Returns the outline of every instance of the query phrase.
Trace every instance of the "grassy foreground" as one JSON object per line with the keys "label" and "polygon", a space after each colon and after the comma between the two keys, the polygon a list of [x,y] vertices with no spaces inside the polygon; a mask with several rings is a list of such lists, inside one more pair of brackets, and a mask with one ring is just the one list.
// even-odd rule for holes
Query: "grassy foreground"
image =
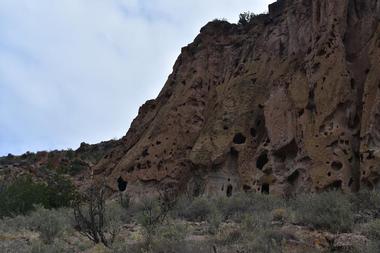
{"label": "grassy foreground", "polygon": [[[206,253],[233,252],[354,252],[380,252],[380,193],[376,191],[363,191],[356,194],[343,194],[339,192],[328,192],[317,194],[305,194],[287,200],[274,196],[250,193],[237,194],[231,197],[212,198],[200,197],[195,198],[181,197],[169,206],[159,199],[146,199],[138,203],[130,202],[126,196],[104,203],[103,214],[100,224],[95,221],[94,225],[101,229],[107,244],[100,242],[96,244],[90,237],[86,225],[77,221],[72,208],[46,209],[40,205],[25,215],[5,216],[0,220],[0,252],[131,252],[135,253],[144,252],[180,253],[193,252]],[[82,203],[83,219],[91,219],[88,203]]]}

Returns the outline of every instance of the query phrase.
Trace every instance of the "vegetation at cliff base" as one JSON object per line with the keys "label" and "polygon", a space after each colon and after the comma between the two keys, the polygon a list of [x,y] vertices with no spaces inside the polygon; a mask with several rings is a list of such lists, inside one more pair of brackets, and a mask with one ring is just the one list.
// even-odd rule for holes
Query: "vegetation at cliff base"
{"label": "vegetation at cliff base", "polygon": [[[379,252],[380,228],[380,194],[376,191],[363,191],[356,194],[346,194],[336,191],[314,194],[303,194],[287,199],[269,195],[254,193],[237,193],[230,197],[190,197],[183,195],[173,199],[161,195],[156,198],[134,199],[124,195],[106,200],[106,188],[98,187],[84,193],[71,208],[63,207],[47,209],[53,207],[47,198],[41,198],[42,193],[47,193],[48,186],[33,182],[30,178],[22,178],[10,186],[7,191],[15,191],[14,187],[24,185],[22,193],[15,194],[20,199],[25,199],[27,195],[34,202],[39,202],[39,206],[34,205],[30,210],[22,209],[16,205],[11,217],[4,216],[0,221],[0,243],[0,252],[146,252],[158,253],[193,252],[268,252],[355,252],[366,253]],[[319,245],[309,244],[315,240]],[[7,208],[14,208],[8,204]],[[296,251],[302,249],[306,251]]]}
{"label": "vegetation at cliff base", "polygon": [[47,209],[69,206],[71,202],[76,196],[76,191],[70,180],[61,175],[55,174],[44,182],[34,181],[31,176],[26,175],[18,177],[18,178],[11,182],[3,182],[0,186],[0,217],[9,216],[14,216],[22,214],[24,215],[33,210],[34,210],[36,205],[40,205]]}

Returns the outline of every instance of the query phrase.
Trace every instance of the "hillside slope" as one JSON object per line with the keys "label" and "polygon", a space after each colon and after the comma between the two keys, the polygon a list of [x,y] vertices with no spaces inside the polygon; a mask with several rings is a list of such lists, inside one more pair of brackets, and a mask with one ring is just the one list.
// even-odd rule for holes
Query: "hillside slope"
{"label": "hillside slope", "polygon": [[111,151],[95,166],[95,173],[108,177],[110,186],[116,189],[119,176],[129,182],[129,191],[139,194],[151,193],[158,186],[166,185],[196,194],[231,194],[237,190],[266,192],[286,195],[303,191],[319,191],[338,187],[347,192],[356,190],[360,187],[374,187],[379,178],[380,170],[380,63],[380,0],[361,1],[353,0],[330,1],[326,0],[280,0],[269,6],[269,14],[257,16],[247,24],[233,24],[223,21],[213,21],[203,27],[194,42],[183,48],[165,85],[158,97],[145,103],[119,146]]}

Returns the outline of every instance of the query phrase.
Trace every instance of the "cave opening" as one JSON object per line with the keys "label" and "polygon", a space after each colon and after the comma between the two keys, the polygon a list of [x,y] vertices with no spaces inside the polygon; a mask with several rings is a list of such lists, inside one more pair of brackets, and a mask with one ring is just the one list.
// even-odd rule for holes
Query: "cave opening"
{"label": "cave opening", "polygon": [[294,185],[297,180],[298,179],[300,174],[299,171],[300,170],[296,170],[290,175],[289,175],[287,179],[288,181],[291,185]]}
{"label": "cave opening", "polygon": [[267,152],[265,152],[261,154],[258,158],[256,162],[256,167],[260,170],[264,169],[263,168],[268,162],[269,161],[268,158]]}
{"label": "cave opening", "polygon": [[343,164],[341,162],[337,161],[333,161],[331,165],[332,168],[337,171],[341,169],[343,166]]}
{"label": "cave opening", "polygon": [[246,142],[246,138],[242,133],[238,133],[234,136],[233,141],[236,144],[244,144]]}
{"label": "cave opening", "polygon": [[120,176],[117,181],[118,185],[118,188],[120,192],[122,192],[126,190],[127,186],[128,183]]}
{"label": "cave opening", "polygon": [[230,183],[227,188],[226,195],[227,197],[231,197],[232,195],[233,187]]}
{"label": "cave opening", "polygon": [[290,143],[283,147],[273,152],[273,155],[278,158],[283,162],[288,158],[293,159],[295,159],[298,153],[298,146],[294,138]]}
{"label": "cave opening", "polygon": [[261,189],[261,193],[264,194],[269,194],[270,190],[269,184],[266,183],[262,185]]}

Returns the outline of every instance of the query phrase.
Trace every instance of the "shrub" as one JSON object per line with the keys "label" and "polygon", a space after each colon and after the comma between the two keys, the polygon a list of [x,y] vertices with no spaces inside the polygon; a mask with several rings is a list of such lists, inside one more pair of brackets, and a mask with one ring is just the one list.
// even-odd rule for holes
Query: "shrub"
{"label": "shrub", "polygon": [[371,219],[376,218],[380,218],[380,192],[378,191],[361,190],[357,193],[354,193],[349,195],[352,205],[356,218],[357,221],[361,222],[365,222]]}
{"label": "shrub", "polygon": [[380,241],[380,219],[376,219],[376,220],[370,222],[364,225],[362,230],[364,235],[365,235],[370,239],[376,241]]}
{"label": "shrub", "polygon": [[114,240],[120,228],[120,224],[117,223],[120,221],[120,209],[114,208],[107,208],[105,198],[105,185],[97,186],[93,185],[74,203],[73,208],[75,220],[75,224],[81,234],[87,237],[95,243],[101,243],[108,247],[110,247]]}
{"label": "shrub", "polygon": [[376,241],[374,242],[370,242],[364,245],[362,244],[354,245],[352,249],[348,252],[353,253],[376,253],[380,252],[380,242]]}
{"label": "shrub", "polygon": [[120,196],[119,200],[120,204],[123,209],[128,210],[130,208],[131,202],[130,198],[128,194],[124,194],[121,192],[120,191]]}
{"label": "shrub", "polygon": [[336,191],[326,192],[316,194],[306,194],[297,197],[293,203],[293,207],[295,212],[295,218],[298,223],[305,225],[310,225],[317,229],[326,229],[335,232],[347,232],[351,230],[354,222],[353,217],[352,206],[347,197],[341,193]]}
{"label": "shrub", "polygon": [[4,217],[1,219],[0,220],[0,231],[6,233],[11,233],[24,229],[28,223],[28,221],[27,217],[22,215],[17,215],[19,216],[11,217]]}
{"label": "shrub", "polygon": [[115,253],[119,253],[134,252],[138,253],[142,251],[138,249],[131,250],[130,252],[130,248],[127,243],[123,240],[117,240],[117,242],[116,240],[112,246],[112,252]]}
{"label": "shrub", "polygon": [[208,226],[208,232],[212,234],[216,234],[218,232],[219,228],[223,221],[223,217],[221,212],[214,206],[210,209],[210,211],[207,218]]}
{"label": "shrub", "polygon": [[35,204],[40,204],[44,206],[49,206],[48,193],[47,195],[48,190],[46,184],[34,182],[30,176],[21,176],[16,180],[12,183],[2,186],[0,192],[0,217],[9,216],[14,216],[20,214],[25,214],[29,211],[33,209]]}
{"label": "shrub", "polygon": [[217,207],[222,213],[225,218],[228,219],[234,217],[236,218],[248,212],[251,212],[253,208],[250,197],[248,194],[240,193],[229,198],[227,197],[221,197],[216,201]]}
{"label": "shrub", "polygon": [[30,211],[33,210],[35,205],[41,205],[46,208],[57,208],[69,205],[76,195],[75,189],[70,180],[56,174],[53,176],[48,178],[46,182],[36,182],[29,176],[22,176],[10,183],[0,187],[0,211],[0,217],[9,216],[15,216],[21,214],[25,214]]}
{"label": "shrub", "polygon": [[191,202],[187,200],[183,200],[179,201],[179,206],[177,206],[177,215],[182,218],[184,218],[190,221],[205,221],[211,212],[212,210],[211,200],[210,200],[205,197],[197,197]]}
{"label": "shrub", "polygon": [[49,245],[47,245],[40,241],[36,240],[31,242],[33,243],[32,244],[30,248],[30,252],[33,253],[67,253],[74,252],[73,249],[70,248],[63,243],[59,241]]}
{"label": "shrub", "polygon": [[150,198],[146,198],[139,204],[138,209],[137,221],[142,227],[144,231],[145,235],[145,245],[148,250],[151,246],[153,238],[156,233],[158,228],[166,218],[168,210],[165,209],[158,199]]}
{"label": "shrub", "polygon": [[88,168],[88,164],[82,160],[76,159],[70,164],[69,168],[70,169],[66,172],[73,176]]}
{"label": "shrub", "polygon": [[217,206],[218,208],[226,219],[232,219],[239,222],[241,221],[245,214],[249,214],[253,213],[257,214],[263,212],[270,212],[276,208],[283,208],[287,205],[284,200],[278,197],[270,195],[265,195],[257,193],[239,193],[229,198],[225,197],[219,198],[217,201]]}
{"label": "shrub", "polygon": [[71,202],[77,197],[77,193],[75,188],[71,181],[63,176],[64,175],[54,174],[54,175],[48,178],[47,181],[47,188],[48,204],[45,208],[54,208],[65,207],[70,206]]}
{"label": "shrub", "polygon": [[41,240],[45,243],[49,244],[53,243],[54,239],[58,237],[65,229],[68,223],[65,215],[62,215],[62,212],[54,210],[47,210],[42,207],[38,207],[34,212],[32,212],[28,218],[28,225],[30,229],[34,230],[39,232]]}
{"label": "shrub", "polygon": [[272,218],[273,221],[284,222],[287,220],[289,215],[287,209],[283,208],[279,208],[275,209],[271,212]]}
{"label": "shrub", "polygon": [[259,231],[265,229],[269,227],[271,223],[271,218],[270,213],[266,212],[257,212],[259,213],[246,214],[243,216],[241,225],[243,230],[248,231]]}
{"label": "shrub", "polygon": [[188,231],[188,227],[184,224],[180,223],[176,223],[172,221],[167,224],[160,226],[157,231],[157,235],[153,242],[152,247],[152,252],[181,252],[181,248],[177,246],[185,243],[185,239]]}
{"label": "shrub", "polygon": [[216,240],[217,244],[222,245],[232,245],[237,243],[243,240],[243,234],[241,230],[239,229],[233,229],[223,228],[225,229],[220,230],[216,236]]}
{"label": "shrub", "polygon": [[[27,241],[23,239],[3,240],[5,239],[1,238],[0,241],[0,252],[9,253],[30,253],[30,249]],[[0,237],[3,237],[3,235],[0,236]]]}
{"label": "shrub", "polygon": [[282,247],[287,235],[280,231],[278,231],[271,229],[267,229],[260,231],[260,233],[251,234],[251,238],[248,239],[245,244],[246,251],[243,252],[252,253],[258,252],[263,253],[269,253],[282,252]]}

